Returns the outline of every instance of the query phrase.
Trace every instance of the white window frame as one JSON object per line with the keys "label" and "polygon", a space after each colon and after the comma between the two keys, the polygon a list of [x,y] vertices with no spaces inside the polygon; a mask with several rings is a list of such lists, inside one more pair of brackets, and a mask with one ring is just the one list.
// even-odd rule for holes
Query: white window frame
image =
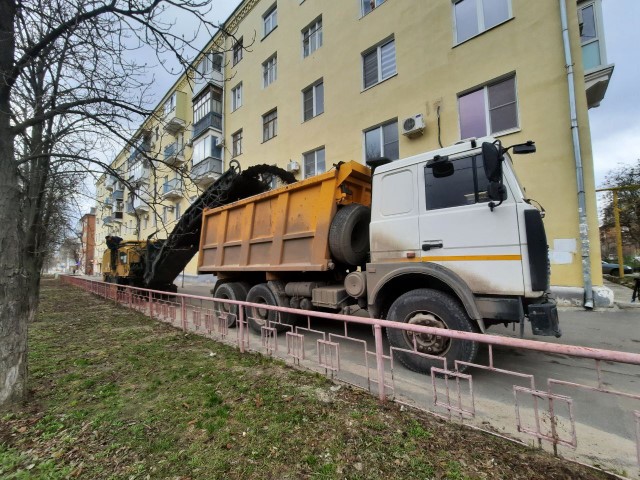
{"label": "white window frame", "polygon": [[277,52],[263,62],[262,65],[263,88],[266,88],[277,80]]}
{"label": "white window frame", "polygon": [[[369,14],[382,5],[387,0],[359,0],[360,5],[361,17],[365,17],[364,16]],[[369,11],[365,13],[365,4],[368,3],[371,7]]]}
{"label": "white window frame", "polygon": [[[483,92],[484,102],[485,124],[487,126],[487,130],[484,136],[491,136],[498,137],[520,131],[521,129],[520,110],[518,96],[518,87],[517,76],[514,72],[510,74],[500,77],[481,86],[464,92],[458,95],[458,110],[459,128],[460,136],[462,136],[462,120],[459,108],[459,99],[464,96],[482,90]],[[514,87],[517,125],[504,130],[493,132],[491,126],[489,102],[488,88],[492,86],[506,81],[512,79],[514,80]]]}
{"label": "white window frame", "polygon": [[[365,51],[361,55],[361,69],[362,87],[363,91],[372,88],[386,80],[397,75],[397,50],[395,44],[395,37],[391,36]],[[386,77],[382,79],[382,48],[390,44],[390,43],[394,43],[394,72]],[[369,86],[365,86],[365,57],[375,52],[376,52],[377,58],[377,81]]]}
{"label": "white window frame", "polygon": [[[302,93],[302,121],[305,122],[311,120],[321,114],[325,112],[324,105],[324,83],[322,78],[317,81],[303,90]],[[311,117],[305,119],[305,94],[311,90],[312,98],[313,108]],[[318,112],[317,97],[317,89],[321,84],[323,89],[322,104],[322,110]]]}
{"label": "white window frame", "polygon": [[[303,178],[307,178],[326,172],[326,149],[324,145],[313,150],[306,152],[302,154],[302,160],[301,160],[303,167]],[[313,154],[314,158],[314,170],[312,174],[310,174],[307,171],[305,155],[306,156],[311,154]],[[317,156],[320,151],[324,151],[324,169],[322,172],[318,172],[318,156]]]}
{"label": "white window frame", "polygon": [[[362,132],[363,148],[363,163],[366,163],[367,158],[366,145],[366,134],[375,130],[379,130],[379,137],[381,157],[386,157],[388,158],[384,151],[385,145],[383,133],[384,131],[384,127],[394,123],[396,124],[397,128],[399,128],[399,123],[398,118],[394,118],[372,127],[368,128]],[[399,146],[400,135],[398,129],[398,159],[400,158],[400,151]],[[390,159],[393,161],[397,160],[397,159]]]}
{"label": "white window frame", "polygon": [[600,61],[599,65],[590,69],[585,69],[586,72],[595,71],[607,65],[606,52],[605,38],[603,26],[602,5],[600,0],[594,0],[590,1],[586,1],[578,4],[578,14],[579,26],[582,15],[582,10],[591,6],[593,8],[596,34],[596,38],[590,40],[586,42],[581,42],[581,50],[586,46],[596,42],[598,42]]}
{"label": "white window frame", "polygon": [[231,90],[232,102],[231,100],[232,107],[232,111],[235,111],[242,106],[242,102],[243,86],[242,82],[240,82]]}
{"label": "white window frame", "polygon": [[[451,5],[452,11],[453,33],[453,42],[454,46],[464,43],[476,37],[505,23],[513,18],[513,13],[512,0],[506,0],[508,7],[508,17],[504,20],[488,28],[485,28],[483,4],[483,0],[452,0]],[[463,40],[458,41],[455,5],[464,1],[476,1],[476,15],[478,23],[478,32],[475,34]]]}
{"label": "white window frame", "polygon": [[174,218],[176,221],[179,220],[181,212],[180,206],[180,202],[176,202],[174,208]]}
{"label": "white window frame", "polygon": [[[303,59],[309,56],[317,50],[323,45],[323,33],[322,16],[317,18],[302,30],[302,47]],[[308,51],[304,48],[307,43],[309,46]],[[316,46],[312,49],[313,44]],[[309,32],[307,39],[307,32]]]}
{"label": "white window frame", "polygon": [[242,154],[243,129],[240,129],[231,135],[232,141],[232,156],[234,157],[238,156]]}
{"label": "white window frame", "polygon": [[277,19],[277,4],[275,4],[270,8],[269,8],[263,16],[263,38],[267,36],[278,26]]}
{"label": "white window frame", "polygon": [[175,110],[176,106],[177,92],[173,92],[172,94],[167,100],[164,105],[164,112],[165,116],[169,114]]}

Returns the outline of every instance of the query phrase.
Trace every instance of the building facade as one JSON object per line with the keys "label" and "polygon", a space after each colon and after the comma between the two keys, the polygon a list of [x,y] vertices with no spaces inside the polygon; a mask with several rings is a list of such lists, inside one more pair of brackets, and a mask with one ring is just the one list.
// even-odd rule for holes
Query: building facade
{"label": "building facade", "polygon": [[[532,2],[525,0],[470,0],[415,2],[395,0],[243,0],[224,25],[229,35],[216,35],[195,61],[193,79],[180,78],[131,141],[132,147],[121,153],[111,166],[139,186],[126,193],[115,177],[106,174],[97,182],[100,217],[97,242],[102,253],[105,233],[120,233],[122,237],[145,238],[157,229],[160,239],[190,203],[234,158],[245,168],[258,163],[277,164],[303,178],[323,172],[339,162],[385,156],[396,160],[473,137],[496,136],[505,146],[534,139],[539,151],[533,156],[514,157],[514,164],[529,197],[544,205],[551,262],[551,284],[579,288],[584,284],[580,234],[588,229],[592,283],[601,286],[599,237],[588,112],[602,101],[613,69],[606,59],[600,0],[581,1],[566,0],[568,47],[574,74],[575,116],[573,122],[560,1]],[[586,225],[580,225],[576,155],[582,159],[586,202]],[[164,162],[158,171],[148,169],[140,152]],[[197,274],[194,259],[185,273]]]}
{"label": "building facade", "polygon": [[81,246],[80,271],[86,275],[94,275],[96,266],[95,255],[96,223],[96,217],[95,208],[91,208],[91,212],[82,216],[79,222],[79,230]]}

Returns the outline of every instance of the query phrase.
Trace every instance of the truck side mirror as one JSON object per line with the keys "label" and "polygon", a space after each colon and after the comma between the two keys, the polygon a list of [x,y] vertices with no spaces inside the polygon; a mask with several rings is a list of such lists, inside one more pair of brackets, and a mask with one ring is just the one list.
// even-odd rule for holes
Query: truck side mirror
{"label": "truck side mirror", "polygon": [[433,174],[434,178],[444,178],[453,175],[455,170],[453,164],[448,157],[444,156],[435,156],[433,159],[427,162],[426,167],[432,169]]}
{"label": "truck side mirror", "polygon": [[484,169],[486,176],[491,183],[497,182],[501,182],[502,178],[502,162],[504,161],[504,157],[501,151],[501,148],[492,143],[484,142],[482,145],[482,153]]}
{"label": "truck side mirror", "polygon": [[487,192],[489,199],[498,201],[502,202],[507,199],[507,194],[506,187],[502,183],[498,182],[490,182],[487,188]]}

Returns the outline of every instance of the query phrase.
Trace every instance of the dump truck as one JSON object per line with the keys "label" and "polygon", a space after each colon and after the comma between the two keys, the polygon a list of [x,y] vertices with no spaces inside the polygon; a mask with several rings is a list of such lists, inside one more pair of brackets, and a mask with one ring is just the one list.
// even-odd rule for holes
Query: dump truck
{"label": "dump truck", "polygon": [[[461,142],[453,146],[399,160],[375,159],[366,166],[352,161],[335,165],[329,172],[203,211],[198,256],[198,273],[217,276],[213,297],[311,311],[326,311],[469,332],[486,332],[493,324],[519,324],[521,334],[528,318],[534,334],[560,336],[556,306],[549,296],[549,265],[547,241],[541,213],[526,196],[515,174],[509,153],[534,153],[534,142],[504,148],[498,140],[488,138]],[[428,373],[435,361],[411,351],[446,358],[450,366],[456,360],[472,363],[478,351],[478,343],[388,328],[387,337],[399,361],[412,370]],[[299,316],[262,308],[248,308],[246,314],[249,327],[258,333],[265,327],[287,330],[298,321]],[[237,306],[218,301],[217,308],[228,317],[230,327],[237,318]]]}
{"label": "dump truck", "polygon": [[146,288],[169,292],[176,292],[177,288],[173,281],[198,252],[203,211],[207,208],[212,208],[267,191],[276,183],[285,184],[295,182],[295,177],[290,172],[271,165],[257,165],[242,171],[237,161],[231,161],[228,170],[198,196],[176,223],[166,239],[157,238],[158,231],[153,232],[147,239],[124,240],[112,249],[108,248],[104,253],[102,266],[103,280],[107,282]]}

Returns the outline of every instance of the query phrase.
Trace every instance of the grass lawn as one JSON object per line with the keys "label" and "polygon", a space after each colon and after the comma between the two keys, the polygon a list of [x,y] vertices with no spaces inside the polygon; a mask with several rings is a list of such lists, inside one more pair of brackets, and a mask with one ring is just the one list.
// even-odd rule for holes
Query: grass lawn
{"label": "grass lawn", "polygon": [[0,414],[0,479],[116,478],[133,479],[159,478],[178,479],[389,479],[393,478],[436,479],[496,478],[503,479],[595,479],[607,476],[530,449],[390,404],[382,406],[371,395],[333,384],[320,375],[298,371],[286,365],[254,354],[241,354],[233,348],[180,331],[56,281],[46,280],[43,284],[40,312],[30,331],[30,382],[32,398],[28,405]]}

